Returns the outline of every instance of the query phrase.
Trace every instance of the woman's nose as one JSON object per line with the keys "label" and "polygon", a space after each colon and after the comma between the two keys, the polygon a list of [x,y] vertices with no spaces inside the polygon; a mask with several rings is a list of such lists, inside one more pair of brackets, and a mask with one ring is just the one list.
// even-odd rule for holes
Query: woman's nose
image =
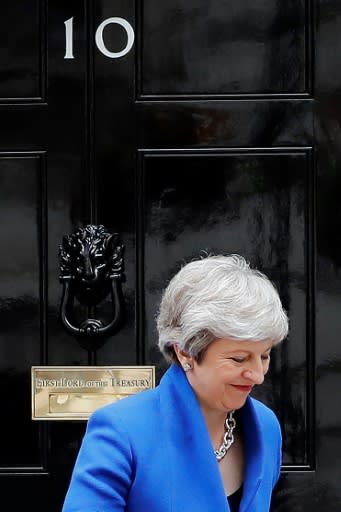
{"label": "woman's nose", "polygon": [[261,362],[256,364],[256,363],[252,365],[243,372],[243,376],[247,379],[258,385],[263,383],[264,379],[264,369],[262,364]]}

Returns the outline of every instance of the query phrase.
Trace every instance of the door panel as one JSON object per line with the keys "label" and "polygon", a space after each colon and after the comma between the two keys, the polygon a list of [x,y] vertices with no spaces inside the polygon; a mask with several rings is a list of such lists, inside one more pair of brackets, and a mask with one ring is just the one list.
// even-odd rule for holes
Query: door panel
{"label": "door panel", "polygon": [[[281,422],[284,441],[282,478],[274,496],[273,511],[340,510],[340,415],[335,396],[340,384],[340,268],[339,215],[340,115],[340,8],[337,2],[259,0],[229,4],[216,1],[117,1],[102,0],[32,2],[6,1],[3,6],[3,30],[1,38],[0,129],[0,202],[2,245],[0,273],[0,376],[3,393],[3,447],[0,458],[1,507],[18,512],[31,505],[37,511],[59,512],[86,422],[32,422],[30,418],[30,366],[35,365],[114,365],[155,364],[159,379],[166,367],[156,346],[155,315],[162,288],[181,264],[203,252],[241,252],[275,281],[290,317],[290,336],[274,353],[270,374],[256,395],[276,410]],[[86,351],[64,330],[58,318],[62,287],[59,282],[58,249],[63,236],[88,223],[102,224],[121,235],[125,247],[124,324],[96,353]],[[135,34],[134,46],[121,57],[106,56],[97,44],[100,24],[115,17],[127,20]],[[104,48],[112,54],[125,48],[129,36],[123,26],[112,19],[102,32]]]}
{"label": "door panel", "polygon": [[308,3],[301,0],[297,0],[286,3],[266,1],[252,2],[238,2],[227,6],[218,0],[193,2],[165,1],[161,5],[155,0],[144,1],[141,8],[142,21],[141,36],[143,41],[141,65],[141,96],[160,95],[191,95],[280,94],[307,93],[306,79],[308,63],[306,57],[307,45],[309,45],[309,31]]}
{"label": "door panel", "polygon": [[0,35],[0,59],[1,65],[0,78],[0,100],[5,102],[9,99],[16,102],[32,101],[42,101],[45,94],[45,73],[43,56],[44,48],[44,31],[42,26],[44,18],[44,13],[41,0],[31,1],[29,10],[25,1],[19,0],[15,2],[4,0],[2,4],[3,11],[1,18],[3,29]]}
{"label": "door panel", "polygon": [[[39,221],[41,217],[41,191],[45,167],[43,153],[0,153],[0,208],[2,220],[0,230],[3,250],[1,252],[1,308],[0,312],[1,324],[1,378],[3,394],[2,407],[2,414],[11,420],[4,423],[2,431],[4,438],[16,440],[14,444],[4,443],[2,450],[1,465],[11,471],[15,471],[21,467],[38,466],[41,462],[39,439],[39,425],[30,422],[29,384],[29,376],[26,370],[39,355],[41,343],[40,321],[41,317],[42,290],[39,283],[40,271],[39,237],[41,232]],[[22,428],[25,432],[25,436],[21,436]]]}
{"label": "door panel", "polygon": [[311,278],[311,268],[305,258],[305,248],[311,245],[307,228],[312,207],[310,190],[312,178],[311,155],[309,149],[272,150],[255,151],[250,149],[188,152],[175,151],[143,153],[142,162],[144,200],[143,204],[145,257],[144,271],[145,293],[145,322],[146,358],[148,362],[162,361],[162,356],[154,349],[157,342],[153,321],[164,285],[182,263],[196,257],[201,250],[244,254],[256,266],[261,266],[277,285],[286,309],[290,311],[290,340],[274,352],[270,377],[257,393],[258,397],[264,400],[277,411],[284,429],[284,444],[283,465],[311,468],[310,447],[310,404],[308,400],[310,354],[306,347],[307,332],[311,323],[309,285]]}

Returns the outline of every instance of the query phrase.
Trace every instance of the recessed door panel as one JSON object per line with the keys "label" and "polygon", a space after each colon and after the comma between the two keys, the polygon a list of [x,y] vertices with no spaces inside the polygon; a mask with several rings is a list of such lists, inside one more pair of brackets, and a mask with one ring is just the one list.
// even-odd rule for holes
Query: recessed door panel
{"label": "recessed door panel", "polygon": [[312,467],[310,409],[307,391],[313,383],[309,381],[310,356],[307,336],[312,330],[313,318],[308,315],[310,301],[309,286],[313,278],[306,251],[311,245],[307,228],[312,219],[307,216],[312,214],[310,189],[313,175],[309,150],[283,151],[222,150],[218,153],[205,151],[184,154],[180,151],[144,153],[142,160],[144,203],[143,207],[145,252],[144,259],[145,332],[147,361],[162,360],[156,349],[157,340],[154,323],[154,318],[164,285],[183,262],[209,254],[243,254],[256,266],[263,268],[277,286],[289,315],[291,328],[289,340],[274,350],[270,375],[256,394],[278,412],[284,431],[284,447],[283,464],[287,466]]}
{"label": "recessed door panel", "polygon": [[15,101],[43,101],[45,94],[45,76],[46,72],[45,61],[45,51],[44,2],[37,0],[28,3],[22,0],[15,2],[4,0],[1,5],[1,23],[2,29],[0,35],[0,77],[0,102]]}
{"label": "recessed door panel", "polygon": [[141,65],[141,96],[176,95],[224,95],[247,94],[300,94],[308,92],[309,84],[308,76],[310,53],[309,25],[312,21],[309,16],[308,3],[301,0],[285,3],[268,1],[227,3],[219,1],[179,2],[164,1],[161,6],[156,0],[149,0],[141,5],[142,15],[141,35],[143,44]]}
{"label": "recessed door panel", "polygon": [[30,417],[30,380],[27,369],[39,356],[43,341],[43,290],[41,283],[43,279],[42,250],[42,203],[45,166],[44,155],[24,152],[0,153],[0,235],[2,246],[0,254],[0,280],[1,284],[0,315],[1,333],[0,356],[2,398],[1,405],[3,421],[2,434],[6,440],[1,451],[0,471],[16,472],[23,468],[26,472],[43,465],[40,440],[41,426],[32,424]]}

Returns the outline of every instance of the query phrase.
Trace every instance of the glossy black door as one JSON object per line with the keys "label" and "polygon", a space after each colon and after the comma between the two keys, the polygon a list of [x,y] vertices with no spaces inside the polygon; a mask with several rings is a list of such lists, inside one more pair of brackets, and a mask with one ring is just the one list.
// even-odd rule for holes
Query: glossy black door
{"label": "glossy black door", "polygon": [[[2,387],[3,447],[0,458],[1,507],[16,512],[30,507],[37,511],[59,512],[84,428],[83,422],[32,422],[30,418],[30,369],[31,365],[156,364],[158,378],[166,368],[155,346],[154,316],[162,288],[182,263],[204,251],[240,252],[270,275],[277,284],[291,320],[290,338],[274,352],[271,374],[257,395],[274,408],[280,417],[284,435],[283,474],[274,499],[273,509],[279,512],[341,510],[340,474],[341,418],[336,397],[340,383],[340,236],[339,189],[341,157],[340,104],[340,7],[338,2],[256,0],[252,2],[127,0],[33,1],[4,0],[2,4],[0,107],[0,203],[2,244],[0,272],[0,376]],[[58,316],[62,289],[58,280],[58,248],[64,235],[87,223],[104,224],[110,232],[120,232],[125,248],[125,324],[96,352],[95,359],[64,331]]]}

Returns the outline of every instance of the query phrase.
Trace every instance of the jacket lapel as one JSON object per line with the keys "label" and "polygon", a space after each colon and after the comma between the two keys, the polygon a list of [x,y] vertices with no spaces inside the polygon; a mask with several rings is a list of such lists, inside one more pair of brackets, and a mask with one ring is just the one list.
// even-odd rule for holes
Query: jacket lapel
{"label": "jacket lapel", "polygon": [[165,434],[165,442],[166,450],[165,459],[168,466],[168,476],[170,480],[170,511],[175,512],[221,512],[229,510],[217,462],[212,447],[205,421],[195,395],[182,369],[174,364],[165,374],[159,386],[162,429]]}
{"label": "jacket lapel", "polygon": [[243,489],[243,496],[240,507],[240,512],[253,511],[252,504],[261,483],[264,471],[265,458],[264,451],[264,439],[262,434],[262,430],[259,418],[256,412],[252,399],[248,398],[244,406],[241,410],[241,416],[243,428],[243,436],[245,460],[245,469]]}

